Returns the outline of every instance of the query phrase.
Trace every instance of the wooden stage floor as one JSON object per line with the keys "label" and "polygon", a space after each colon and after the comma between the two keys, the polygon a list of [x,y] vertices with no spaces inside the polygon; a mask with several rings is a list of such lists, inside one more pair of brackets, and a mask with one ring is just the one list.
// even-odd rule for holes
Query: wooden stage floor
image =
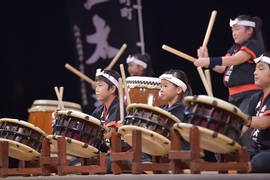
{"label": "wooden stage floor", "polygon": [[204,173],[203,172],[200,174],[141,174],[137,175],[133,174],[128,174],[114,175],[110,174],[100,175],[83,175],[69,174],[65,176],[57,176],[59,175],[51,176],[38,176],[30,177],[14,176],[10,176],[3,178],[6,179],[27,180],[60,180],[58,179],[65,180],[87,180],[91,179],[96,180],[137,180],[137,179],[144,180],[194,180],[235,180],[265,180],[269,180],[270,176],[270,174],[220,174],[208,172]]}

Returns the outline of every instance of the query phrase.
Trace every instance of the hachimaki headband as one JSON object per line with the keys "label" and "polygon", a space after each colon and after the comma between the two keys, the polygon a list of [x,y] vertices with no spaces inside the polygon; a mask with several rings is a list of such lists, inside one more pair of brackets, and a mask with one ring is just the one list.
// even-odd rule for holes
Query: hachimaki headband
{"label": "hachimaki headband", "polygon": [[129,55],[126,60],[126,63],[134,62],[134,63],[143,67],[146,69],[147,67],[147,63],[143,62],[142,60],[138,59],[133,56]]}
{"label": "hachimaki headband", "polygon": [[96,72],[96,78],[98,76],[102,76],[106,78],[111,82],[119,89],[119,84],[117,80],[112,76],[108,74],[103,71],[100,70],[102,69],[97,69]]}
{"label": "hachimaki headband", "polygon": [[256,24],[255,22],[251,21],[243,20],[239,20],[237,17],[235,20],[231,20],[230,18],[230,23],[229,24],[231,28],[232,26],[238,24],[236,25],[240,25],[249,26],[255,28]]}
{"label": "hachimaki headband", "polygon": [[163,75],[159,76],[159,79],[164,79],[169,81],[178,86],[182,88],[184,92],[186,91],[187,87],[187,86],[184,82],[177,78],[172,75],[174,74],[161,74]]}

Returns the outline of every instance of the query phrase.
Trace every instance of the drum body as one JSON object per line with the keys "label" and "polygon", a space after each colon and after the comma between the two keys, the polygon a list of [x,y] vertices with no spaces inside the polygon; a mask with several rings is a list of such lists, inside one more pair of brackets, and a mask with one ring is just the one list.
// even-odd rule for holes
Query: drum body
{"label": "drum body", "polygon": [[202,141],[201,145],[203,149],[219,153],[227,153],[235,150],[240,147],[237,142],[239,139],[243,125],[248,122],[248,116],[242,112],[239,108],[225,101],[213,97],[202,95],[196,96],[188,96],[184,98],[183,102],[186,106],[183,119],[181,123],[174,127],[178,128],[183,137],[189,142],[189,130],[192,125],[198,126],[202,137],[201,141]]}
{"label": "drum body", "polygon": [[21,120],[8,118],[3,118],[1,119],[0,120],[0,140],[3,141],[8,141],[9,143],[9,156],[17,159],[27,161],[36,160],[40,158],[40,153],[42,149],[42,139],[47,135],[44,131],[30,123]]}
{"label": "drum body", "polygon": [[151,106],[146,104],[134,103],[127,106],[127,115],[124,120],[124,125],[118,129],[118,133],[122,135],[123,139],[132,146],[132,130],[140,130],[142,133],[142,151],[151,155],[156,155],[158,156],[167,154],[170,148],[170,130],[175,123],[179,123],[180,121],[179,119],[170,113],[158,107]]}
{"label": "drum body", "polygon": [[48,135],[46,139],[50,139],[56,147],[57,145],[56,141],[58,136],[64,136],[67,141],[67,153],[71,155],[88,158],[89,157],[93,157],[98,155],[99,150],[98,150],[103,142],[104,133],[108,132],[108,127],[104,126],[101,121],[91,116],[84,113],[70,110],[66,111],[61,111],[57,110],[55,113],[56,121],[53,127],[52,135]]}
{"label": "drum body", "polygon": [[[29,114],[28,121],[28,122],[33,124],[37,126],[43,130],[48,134],[51,134],[52,132],[52,127],[55,121],[54,113],[58,108],[58,101],[54,100],[44,100],[40,99],[42,100],[35,100],[32,105],[30,109],[28,109]],[[75,103],[63,101],[63,104],[65,108],[64,110],[75,110],[80,112],[82,111],[80,105]]]}
{"label": "drum body", "polygon": [[126,80],[127,85],[129,92],[131,103],[142,103],[154,106],[159,106],[168,102],[163,100],[162,101],[160,94],[160,80],[159,78],[149,77],[137,76],[133,76],[131,77],[127,77]]}

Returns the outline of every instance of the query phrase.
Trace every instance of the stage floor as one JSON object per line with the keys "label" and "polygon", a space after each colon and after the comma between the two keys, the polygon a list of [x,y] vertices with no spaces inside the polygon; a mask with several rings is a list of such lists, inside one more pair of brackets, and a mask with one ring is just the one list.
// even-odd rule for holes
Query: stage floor
{"label": "stage floor", "polygon": [[59,180],[57,179],[66,180],[75,180],[73,179],[80,180],[88,179],[87,180],[91,179],[96,180],[96,179],[103,180],[109,180],[107,179],[114,180],[138,180],[136,179],[145,180],[198,180],[203,180],[201,179],[210,180],[229,180],[233,179],[242,180],[252,180],[256,179],[261,180],[265,180],[270,178],[270,174],[220,174],[213,172],[203,172],[200,174],[138,174],[128,174],[114,175],[110,174],[100,175],[83,175],[69,174],[65,176],[57,176],[59,175],[51,176],[37,176],[31,177],[13,176],[9,176],[4,179],[28,180],[46,180],[44,179],[53,180]]}

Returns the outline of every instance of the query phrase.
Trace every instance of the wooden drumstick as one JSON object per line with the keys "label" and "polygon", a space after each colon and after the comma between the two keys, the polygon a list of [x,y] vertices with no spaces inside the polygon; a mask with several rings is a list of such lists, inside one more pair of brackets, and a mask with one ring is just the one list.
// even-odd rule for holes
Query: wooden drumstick
{"label": "wooden drumstick", "polygon": [[211,92],[212,93],[213,93],[212,88],[211,78],[210,74],[210,70],[209,69],[205,69],[207,70],[204,70],[207,83],[209,88]]}
{"label": "wooden drumstick", "polygon": [[54,86],[56,87],[54,87],[58,101],[58,109],[64,110],[62,109],[64,109],[63,106],[62,100],[59,92],[58,87]]}
{"label": "wooden drumstick", "polygon": [[127,86],[126,82],[126,78],[123,64],[120,64],[120,69],[123,82],[125,91],[125,93],[127,101],[127,105],[131,104],[131,102]]}
{"label": "wooden drumstick", "polygon": [[212,11],[211,15],[207,29],[204,39],[202,47],[203,48],[202,51],[203,52],[202,55],[204,52],[204,50],[208,43],[210,36],[213,26],[217,13],[217,11],[213,10],[215,11]]}
{"label": "wooden drumstick", "polygon": [[61,101],[60,102],[60,106],[63,111],[65,108],[63,104],[63,100],[62,102],[63,99],[64,87],[63,88],[61,85],[59,94]]}
{"label": "wooden drumstick", "polygon": [[75,74],[77,75],[92,85],[95,86],[95,81],[91,79],[76,69],[70,65],[66,63],[65,66],[65,67]]}
{"label": "wooden drumstick", "polygon": [[206,80],[205,76],[201,67],[197,67],[197,69],[198,71],[204,86],[208,95],[209,96],[213,97],[212,91],[210,89]]}
{"label": "wooden drumstick", "polygon": [[167,51],[172,53],[183,58],[192,62],[195,62],[196,60],[197,59],[193,57],[177,50],[173,48],[166,45],[163,45],[162,48]]}
{"label": "wooden drumstick", "polygon": [[123,93],[123,89],[122,85],[123,83],[122,78],[118,78],[119,86],[119,94],[120,108],[120,121],[118,121],[118,125],[119,124],[123,123],[124,119],[124,106],[123,97],[124,99]]}
{"label": "wooden drumstick", "polygon": [[114,65],[117,61],[126,48],[128,46],[125,44],[124,43],[118,52],[109,65],[106,69],[109,70],[111,70]]}

